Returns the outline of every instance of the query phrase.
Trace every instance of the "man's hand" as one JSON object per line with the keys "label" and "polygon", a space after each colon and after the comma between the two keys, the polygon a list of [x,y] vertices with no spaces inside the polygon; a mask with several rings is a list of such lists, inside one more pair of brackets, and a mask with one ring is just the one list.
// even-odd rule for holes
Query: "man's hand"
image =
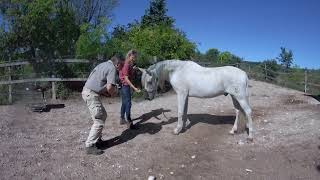
{"label": "man's hand", "polygon": [[113,97],[117,95],[118,93],[118,89],[115,85],[109,84],[106,85],[106,90],[109,95]]}

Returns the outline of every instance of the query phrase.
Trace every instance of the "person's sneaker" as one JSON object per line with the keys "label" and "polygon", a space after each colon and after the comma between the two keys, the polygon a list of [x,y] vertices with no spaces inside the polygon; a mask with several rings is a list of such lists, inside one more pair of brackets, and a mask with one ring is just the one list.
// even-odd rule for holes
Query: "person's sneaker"
{"label": "person's sneaker", "polygon": [[94,146],[86,147],[86,152],[89,156],[89,154],[96,155],[100,155],[104,153],[104,151],[99,149],[98,149],[96,145],[92,145]]}
{"label": "person's sneaker", "polygon": [[137,126],[132,123],[134,122],[130,121],[127,123],[127,128],[132,130],[136,130],[137,128]]}
{"label": "person's sneaker", "polygon": [[120,125],[123,125],[127,123],[126,120],[121,118],[120,121]]}

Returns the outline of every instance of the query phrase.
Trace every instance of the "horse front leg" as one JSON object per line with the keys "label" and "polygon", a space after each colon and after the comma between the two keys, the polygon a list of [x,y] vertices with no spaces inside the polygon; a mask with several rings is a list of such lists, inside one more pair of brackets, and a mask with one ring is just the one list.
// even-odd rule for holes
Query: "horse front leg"
{"label": "horse front leg", "polygon": [[183,127],[183,119],[185,115],[186,111],[185,111],[187,100],[186,102],[187,98],[187,94],[185,93],[178,93],[178,122],[176,128],[175,128],[173,133],[176,135],[178,135],[181,131]]}

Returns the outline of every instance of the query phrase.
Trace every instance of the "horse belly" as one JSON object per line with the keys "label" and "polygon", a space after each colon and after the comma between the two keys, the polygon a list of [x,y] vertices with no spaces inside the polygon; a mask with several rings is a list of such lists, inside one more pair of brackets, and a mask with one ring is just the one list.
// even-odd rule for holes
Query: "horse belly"
{"label": "horse belly", "polygon": [[206,86],[193,86],[190,88],[189,89],[189,96],[193,97],[210,98],[218,96],[223,94],[224,92],[224,91],[221,87],[213,86],[208,86],[208,84],[204,85]]}

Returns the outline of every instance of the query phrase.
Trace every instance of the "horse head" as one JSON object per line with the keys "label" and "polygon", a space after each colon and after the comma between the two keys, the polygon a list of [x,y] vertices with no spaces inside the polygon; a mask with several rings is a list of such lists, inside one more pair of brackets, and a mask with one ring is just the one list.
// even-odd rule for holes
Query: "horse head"
{"label": "horse head", "polygon": [[140,68],[139,69],[142,73],[141,79],[141,83],[144,89],[144,95],[145,99],[151,100],[154,99],[155,95],[157,91],[158,78],[157,77],[155,73],[152,70]]}

